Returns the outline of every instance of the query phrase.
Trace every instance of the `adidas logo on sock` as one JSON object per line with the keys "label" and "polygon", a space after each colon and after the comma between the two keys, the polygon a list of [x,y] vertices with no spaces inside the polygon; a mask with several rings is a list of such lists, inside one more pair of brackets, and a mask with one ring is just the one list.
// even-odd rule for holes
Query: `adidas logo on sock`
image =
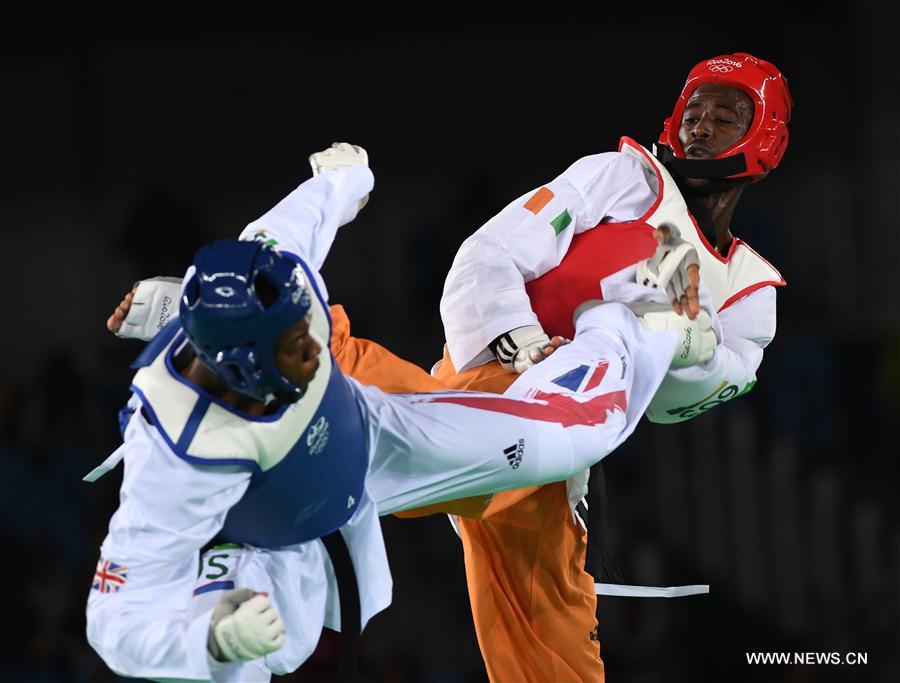
{"label": "adidas logo on sock", "polygon": [[520,465],[524,454],[524,439],[519,439],[516,443],[504,449],[504,454],[507,459],[509,464],[513,469],[517,469]]}

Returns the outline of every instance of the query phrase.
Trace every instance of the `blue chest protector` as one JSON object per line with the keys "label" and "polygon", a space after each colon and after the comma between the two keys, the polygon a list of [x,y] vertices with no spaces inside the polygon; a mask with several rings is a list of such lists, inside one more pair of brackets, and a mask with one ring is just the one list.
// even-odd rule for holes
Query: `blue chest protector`
{"label": "blue chest protector", "polygon": [[346,523],[355,511],[362,496],[368,463],[367,436],[359,405],[346,378],[333,362],[325,394],[308,427],[284,458],[270,470],[256,472],[247,491],[239,503],[229,511],[221,535],[230,541],[265,547],[276,547],[303,542],[324,536]]}
{"label": "blue chest protector", "polygon": [[303,398],[295,404],[284,406],[274,415],[257,418],[242,413],[216,399],[181,376],[172,365],[175,352],[185,341],[176,321],[158,335],[134,365],[141,367],[132,386],[162,437],[177,456],[201,466],[242,466],[253,470],[250,486],[241,500],[229,512],[220,535],[228,541],[272,548],[318,539],[342,526],[353,515],[362,497],[368,464],[368,430],[353,388],[327,350],[323,352],[320,367]]}

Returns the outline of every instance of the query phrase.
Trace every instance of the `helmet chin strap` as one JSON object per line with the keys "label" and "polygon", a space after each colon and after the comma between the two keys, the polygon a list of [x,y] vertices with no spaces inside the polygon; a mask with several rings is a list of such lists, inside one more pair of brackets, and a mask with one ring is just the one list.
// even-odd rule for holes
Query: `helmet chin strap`
{"label": "helmet chin strap", "polygon": [[[676,158],[670,148],[664,145],[653,145],[653,153],[672,175],[683,196],[689,210],[697,222],[698,227],[712,245],[716,244],[717,229],[711,213],[703,201],[701,196],[687,188],[684,179],[689,178],[695,178],[713,180],[718,180],[724,183],[741,182],[742,178],[730,180],[717,173],[712,173],[718,168],[722,168],[722,162],[733,165],[735,159],[739,160],[741,168],[745,167],[743,154],[736,155],[722,159],[708,160],[688,160]],[[684,173],[681,169],[685,163],[690,172]],[[730,175],[731,171],[726,170],[723,175]],[[705,171],[709,168],[710,172]],[[681,162],[676,164],[672,162]]]}
{"label": "helmet chin strap", "polygon": [[685,159],[676,157],[671,149],[665,145],[654,145],[653,152],[660,161],[673,175],[685,178],[704,179],[723,179],[747,171],[746,161],[743,153],[738,154],[719,159]]}

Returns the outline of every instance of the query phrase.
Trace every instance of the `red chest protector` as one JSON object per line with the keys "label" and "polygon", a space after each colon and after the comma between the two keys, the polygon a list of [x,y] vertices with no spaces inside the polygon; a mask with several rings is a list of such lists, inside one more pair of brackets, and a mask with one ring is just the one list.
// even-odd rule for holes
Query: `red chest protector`
{"label": "red chest protector", "polygon": [[566,255],[560,265],[525,285],[533,309],[546,333],[551,336],[560,335],[570,339],[574,336],[573,313],[580,304],[589,299],[602,299],[600,280],[632,264],[652,256],[657,246],[653,233],[654,228],[643,221],[603,224],[574,236]]}
{"label": "red chest protector", "polygon": [[560,265],[525,285],[533,310],[546,333],[551,336],[561,335],[571,339],[574,335],[573,312],[583,301],[602,298],[599,281],[626,267],[651,256],[658,245],[652,235],[653,229],[663,223],[673,224],[679,227],[683,238],[695,246],[700,259],[701,281],[709,292],[717,311],[724,309],[740,298],[764,286],[781,286],[786,284],[779,272],[741,240],[735,238],[726,256],[718,255],[700,231],[674,181],[663,166],[646,150],[629,138],[622,138],[619,151],[634,156],[641,163],[648,181],[657,183],[657,200],[639,220],[626,223],[602,223],[573,237],[570,247]]}

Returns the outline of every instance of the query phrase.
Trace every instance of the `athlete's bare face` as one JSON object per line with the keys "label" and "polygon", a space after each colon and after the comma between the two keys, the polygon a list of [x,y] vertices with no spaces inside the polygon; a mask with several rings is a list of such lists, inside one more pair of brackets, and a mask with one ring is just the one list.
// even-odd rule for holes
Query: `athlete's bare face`
{"label": "athlete's bare face", "polygon": [[307,315],[282,333],[276,344],[275,351],[275,358],[277,367],[284,377],[298,386],[305,392],[319,367],[320,363],[319,356],[322,351],[322,347],[310,334],[310,316]]}
{"label": "athlete's bare face", "polygon": [[716,157],[729,147],[740,141],[748,131],[753,117],[753,103],[749,96],[737,89],[729,86],[714,84],[707,84],[699,87],[692,93],[685,108],[679,130],[679,140],[688,159],[710,159]]}

